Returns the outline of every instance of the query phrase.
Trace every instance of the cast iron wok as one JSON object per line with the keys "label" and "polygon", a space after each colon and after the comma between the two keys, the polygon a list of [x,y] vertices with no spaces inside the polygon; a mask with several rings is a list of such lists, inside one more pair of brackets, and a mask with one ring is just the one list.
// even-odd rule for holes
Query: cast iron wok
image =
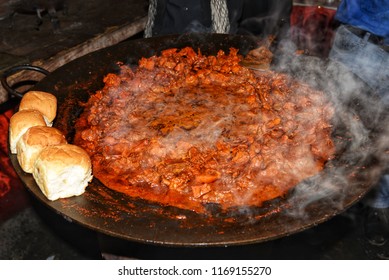
{"label": "cast iron wok", "polygon": [[[270,201],[260,208],[243,207],[223,212],[215,205],[207,205],[208,214],[200,214],[172,207],[168,207],[123,195],[107,188],[95,178],[89,185],[85,193],[81,196],[53,201],[47,200],[39,189],[31,175],[23,172],[18,163],[15,155],[9,155],[18,174],[26,186],[41,202],[67,219],[104,234],[132,241],[151,244],[174,246],[218,246],[252,244],[271,240],[299,232],[319,224],[344,211],[363,197],[377,181],[382,171],[382,160],[378,151],[372,148],[377,146],[382,133],[377,127],[382,118],[380,113],[371,114],[366,108],[374,107],[379,108],[380,104],[376,99],[367,97],[362,83],[357,85],[349,91],[360,90],[361,94],[350,99],[344,97],[337,99],[336,113],[340,117],[334,121],[334,137],[337,147],[337,157],[328,163],[323,171],[316,176],[300,183],[284,198]],[[166,48],[191,46],[205,54],[214,54],[220,49],[228,51],[230,47],[238,48],[241,54],[245,54],[251,49],[257,47],[257,39],[248,37],[210,34],[192,34],[188,35],[159,37],[129,41],[95,52],[75,60],[56,70],[35,85],[34,90],[42,90],[54,93],[58,99],[58,112],[54,126],[66,133],[68,140],[71,144],[74,135],[73,124],[83,109],[79,102],[85,102],[91,94],[103,86],[102,77],[107,73],[118,71],[117,61],[135,65],[140,57],[153,55]],[[337,95],[336,91],[346,91],[341,82],[333,78],[332,71],[337,75],[346,71],[327,66],[319,81],[309,76],[304,77],[318,87],[331,84],[329,94],[333,99]],[[297,73],[306,71],[303,66],[297,66],[287,58],[284,63],[274,66],[281,71]],[[353,132],[356,126],[365,128],[360,138]]]}

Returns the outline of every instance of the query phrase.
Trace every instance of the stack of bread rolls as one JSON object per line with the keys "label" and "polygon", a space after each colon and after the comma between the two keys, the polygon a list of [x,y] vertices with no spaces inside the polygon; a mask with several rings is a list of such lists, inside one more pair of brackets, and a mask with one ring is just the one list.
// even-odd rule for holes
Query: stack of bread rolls
{"label": "stack of bread rolls", "polygon": [[29,91],[23,97],[20,103],[18,111],[10,118],[9,134],[10,150],[12,154],[16,154],[19,163],[24,172],[31,173],[40,189],[49,200],[54,200],[83,194],[88,184],[92,179],[92,169],[90,157],[81,147],[67,143],[66,139],[62,132],[52,126],[54,120],[56,116],[57,106],[57,99],[53,94],[41,91]]}

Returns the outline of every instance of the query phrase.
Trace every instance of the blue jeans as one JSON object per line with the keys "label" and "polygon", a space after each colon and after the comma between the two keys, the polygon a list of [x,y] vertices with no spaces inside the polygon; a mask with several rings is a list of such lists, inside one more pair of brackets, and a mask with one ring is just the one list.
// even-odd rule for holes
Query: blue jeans
{"label": "blue jeans", "polygon": [[[333,45],[329,55],[330,59],[338,62],[344,65],[360,78],[381,96],[383,102],[389,105],[389,53],[378,46],[368,41],[369,35],[367,33],[363,39],[359,37],[350,31],[342,24],[336,32]],[[377,208],[389,208],[389,174],[385,174],[380,179],[376,188],[371,197],[363,201],[369,206]]]}

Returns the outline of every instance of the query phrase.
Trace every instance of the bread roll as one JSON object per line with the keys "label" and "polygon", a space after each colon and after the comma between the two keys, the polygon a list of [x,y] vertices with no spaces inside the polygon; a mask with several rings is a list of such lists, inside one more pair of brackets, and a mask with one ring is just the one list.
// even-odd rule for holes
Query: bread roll
{"label": "bread roll", "polygon": [[45,196],[50,200],[80,195],[84,192],[88,184],[93,179],[92,172],[91,161],[88,154],[80,147],[70,144],[63,144],[61,145],[49,146],[43,149],[38,156],[35,162],[32,174],[37,184]]}
{"label": "bread roll", "polygon": [[16,149],[16,145],[18,141],[21,137],[30,127],[37,126],[47,126],[43,116],[39,111],[35,110],[24,110],[15,113],[10,119],[9,130],[9,135],[10,147],[11,153],[15,154],[17,153]]}
{"label": "bread roll", "polygon": [[28,129],[22,136],[17,143],[16,147],[17,153],[17,157],[20,165],[24,171],[28,173],[32,173],[34,163],[38,155],[45,147],[53,145],[65,144],[67,143],[65,137],[62,132],[57,129],[52,127],[42,126],[36,126]]}
{"label": "bread roll", "polygon": [[57,99],[53,94],[42,91],[30,91],[25,93],[20,103],[19,107],[19,111],[26,110],[31,110],[31,109],[40,111],[44,117],[46,122],[47,126],[52,126],[53,121],[56,117],[57,105]]}

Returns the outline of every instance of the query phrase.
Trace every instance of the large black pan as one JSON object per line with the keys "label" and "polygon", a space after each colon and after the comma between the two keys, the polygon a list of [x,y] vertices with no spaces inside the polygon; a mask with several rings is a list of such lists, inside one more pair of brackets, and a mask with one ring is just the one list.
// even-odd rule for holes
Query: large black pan
{"label": "large black pan", "polygon": [[[304,77],[319,87],[330,85],[329,96],[339,101],[335,111],[341,117],[334,120],[334,136],[337,142],[338,154],[337,158],[327,164],[325,169],[317,176],[299,184],[286,198],[272,201],[261,208],[241,208],[222,213],[216,206],[209,206],[210,215],[202,215],[172,207],[166,207],[138,199],[131,198],[110,190],[95,179],[89,185],[85,194],[80,196],[51,202],[44,197],[31,176],[22,171],[15,156],[11,155],[12,162],[18,174],[26,186],[42,203],[70,220],[102,233],[128,240],[145,243],[174,246],[221,246],[256,243],[270,240],[295,233],[319,224],[342,212],[363,197],[375,183],[383,169],[379,149],[381,132],[377,127],[383,116],[380,112],[380,105],[376,99],[366,96],[365,89],[359,90],[362,84],[357,84],[347,89],[342,82],[346,78],[332,79],[332,74],[338,77],[345,71],[340,68],[326,65],[325,72],[320,66]],[[237,47],[243,55],[256,46],[256,39],[241,36],[192,34],[193,35],[171,36],[129,41],[89,54],[58,69],[39,82],[33,89],[55,93],[58,99],[59,108],[55,125],[66,133],[69,141],[72,142],[74,121],[83,109],[78,102],[87,100],[90,94],[103,86],[102,79],[105,74],[118,70],[116,62],[135,64],[140,57],[153,55],[166,48],[191,46],[199,49],[206,54],[211,54],[221,49],[228,51],[230,47]],[[278,70],[291,70],[295,73],[308,72],[287,58],[286,65],[278,63]],[[336,97],[340,92],[344,93],[361,91],[361,95],[356,95],[350,100],[343,95],[340,99]],[[319,71],[324,76],[319,78],[311,75]],[[375,114],[368,111],[370,107],[376,108]],[[355,134],[355,128],[361,128],[359,132]]]}

